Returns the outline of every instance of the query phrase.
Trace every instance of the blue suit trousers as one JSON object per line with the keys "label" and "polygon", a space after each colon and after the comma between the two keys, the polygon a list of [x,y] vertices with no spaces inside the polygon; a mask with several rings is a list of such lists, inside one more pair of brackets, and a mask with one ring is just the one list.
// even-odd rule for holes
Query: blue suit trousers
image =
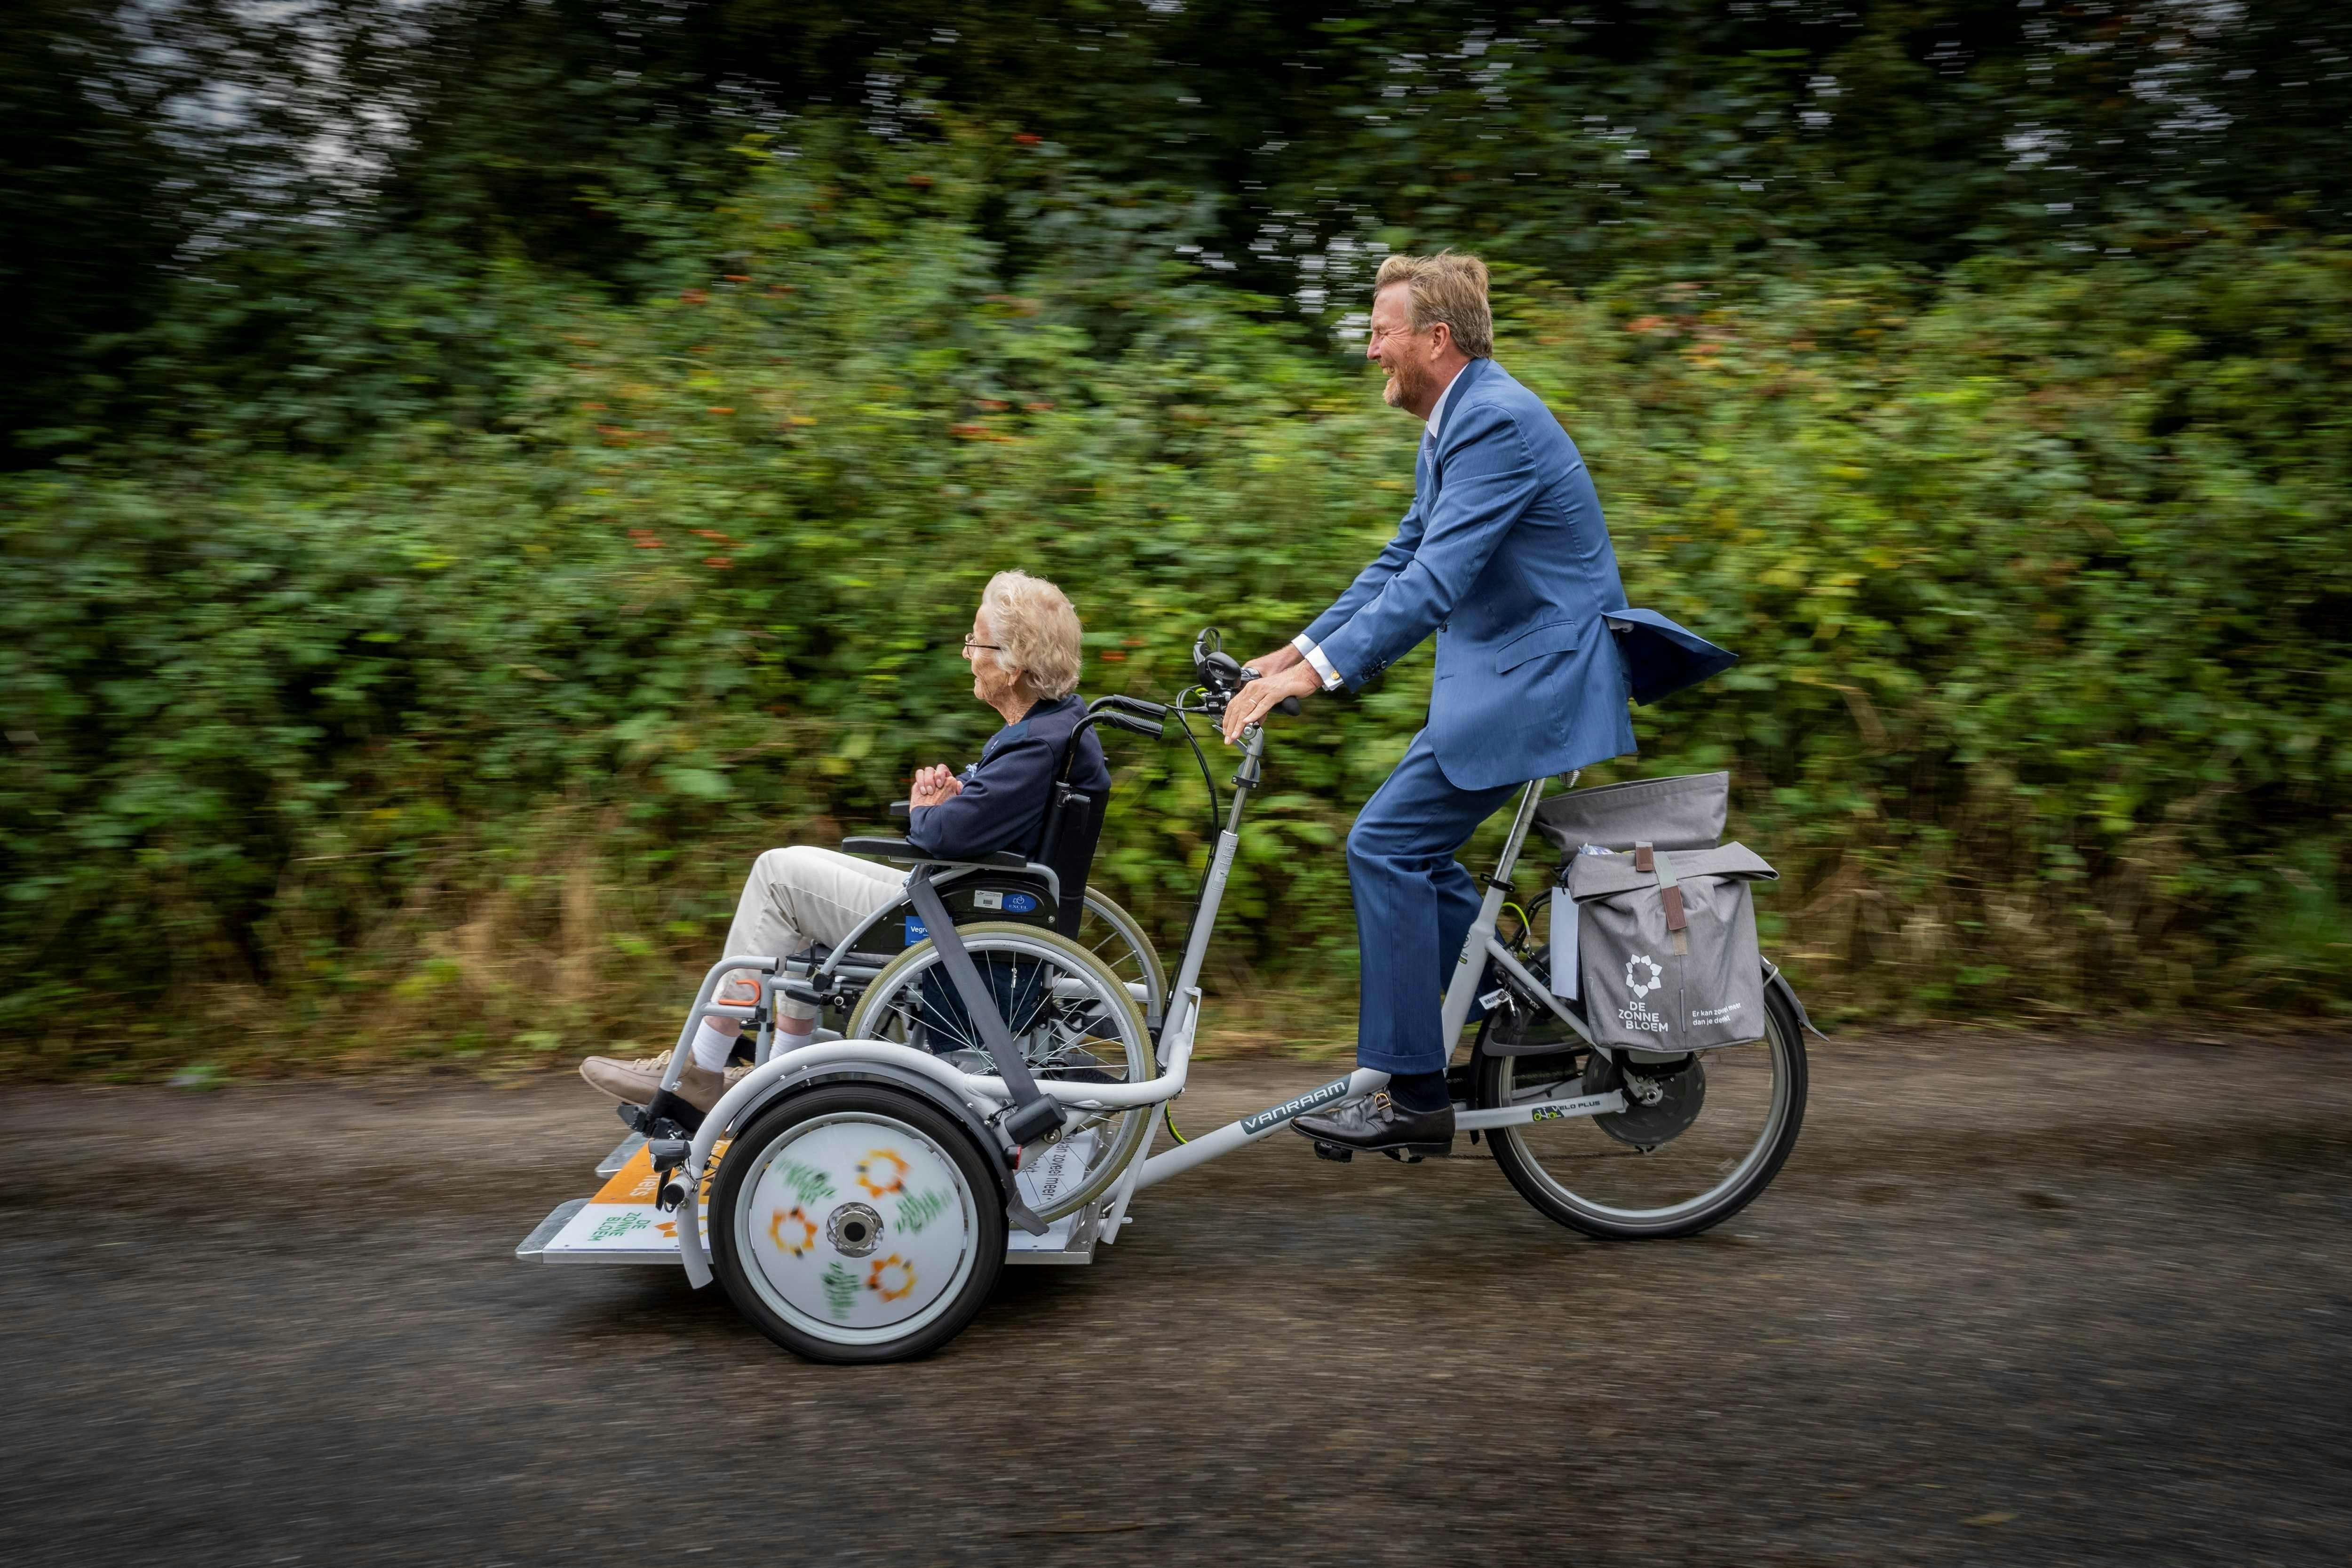
{"label": "blue suit trousers", "polygon": [[1358,1059],[1360,1066],[1394,1074],[1438,1071],[1445,1067],[1452,1044],[1442,1038],[1442,999],[1480,901],[1474,879],[1454,858],[1479,825],[1521,786],[1514,784],[1465,790],[1447,781],[1425,730],[1415,736],[1400,765],[1366,805],[1349,836],[1347,852],[1360,937],[1361,987]]}

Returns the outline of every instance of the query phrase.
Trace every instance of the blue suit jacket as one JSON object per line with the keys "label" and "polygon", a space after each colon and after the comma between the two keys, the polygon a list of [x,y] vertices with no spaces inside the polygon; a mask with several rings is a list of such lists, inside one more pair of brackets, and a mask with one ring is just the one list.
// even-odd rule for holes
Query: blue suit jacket
{"label": "blue suit jacket", "polygon": [[[1458,789],[1488,789],[1578,768],[1635,750],[1628,709],[1628,666],[1617,633],[1658,640],[1685,654],[1696,679],[1730,662],[1730,657],[1651,612],[1629,612],[1596,491],[1574,444],[1544,404],[1490,359],[1473,360],[1459,373],[1435,435],[1422,440],[1414,498],[1392,540],[1307,632],[1349,686],[1356,688],[1437,632],[1436,668],[1427,731],[1441,770]],[[1644,702],[1687,682],[1633,689]]]}

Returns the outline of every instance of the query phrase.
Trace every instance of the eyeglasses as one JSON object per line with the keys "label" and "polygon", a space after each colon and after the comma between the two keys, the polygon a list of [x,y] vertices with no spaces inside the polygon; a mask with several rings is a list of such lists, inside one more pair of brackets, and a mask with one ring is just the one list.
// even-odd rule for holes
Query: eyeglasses
{"label": "eyeglasses", "polygon": [[967,653],[974,650],[997,651],[1004,651],[1003,645],[995,645],[981,643],[968,636],[962,642],[962,648]]}

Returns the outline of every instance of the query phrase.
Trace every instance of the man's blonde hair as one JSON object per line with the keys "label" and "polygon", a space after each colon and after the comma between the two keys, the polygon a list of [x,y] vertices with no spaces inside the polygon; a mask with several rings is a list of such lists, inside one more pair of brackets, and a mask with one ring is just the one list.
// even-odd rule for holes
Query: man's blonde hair
{"label": "man's blonde hair", "polygon": [[1397,283],[1407,286],[1411,325],[1417,334],[1441,321],[1449,326],[1454,345],[1470,358],[1486,358],[1492,355],[1492,319],[1488,295],[1488,271],[1483,261],[1474,255],[1447,251],[1430,256],[1391,255],[1382,261],[1377,275],[1375,291]]}
{"label": "man's blonde hair", "polygon": [[1070,601],[1055,584],[1016,570],[997,573],[985,586],[981,607],[987,616],[992,641],[1002,646],[992,654],[1001,670],[1021,669],[1030,688],[1043,700],[1060,699],[1076,689],[1082,666],[1081,625]]}

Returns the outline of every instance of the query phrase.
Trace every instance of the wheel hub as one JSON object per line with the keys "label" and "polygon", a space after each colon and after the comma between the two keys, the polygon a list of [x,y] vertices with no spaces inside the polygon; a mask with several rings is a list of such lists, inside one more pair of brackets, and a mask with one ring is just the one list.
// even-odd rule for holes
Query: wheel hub
{"label": "wheel hub", "polygon": [[1595,1124],[1611,1139],[1645,1150],[1662,1145],[1683,1133],[1697,1120],[1705,1103],[1705,1074],[1700,1056],[1692,1053],[1680,1066],[1658,1068],[1627,1062],[1623,1068],[1626,1111],[1595,1117]]}
{"label": "wheel hub", "polygon": [[864,1203],[852,1202],[843,1204],[833,1211],[826,1222],[827,1239],[845,1256],[857,1258],[868,1256],[876,1249],[883,1232],[883,1222],[877,1211]]}

